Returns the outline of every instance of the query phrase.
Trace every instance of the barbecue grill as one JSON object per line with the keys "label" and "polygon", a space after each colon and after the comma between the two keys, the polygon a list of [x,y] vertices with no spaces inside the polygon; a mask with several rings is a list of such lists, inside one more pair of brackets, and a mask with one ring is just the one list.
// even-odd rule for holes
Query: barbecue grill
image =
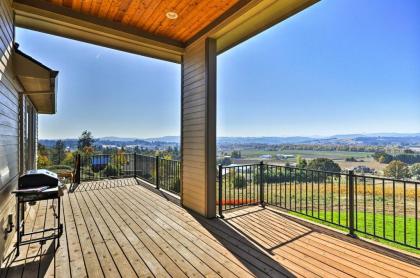
{"label": "barbecue grill", "polygon": [[[63,227],[60,220],[61,202],[61,197],[63,194],[63,188],[56,173],[43,169],[27,171],[24,175],[20,176],[18,182],[18,190],[12,192],[16,195],[16,230],[17,234],[16,251],[16,256],[19,256],[19,246],[38,242],[43,245],[47,240],[51,240],[59,238],[63,231]],[[56,212],[53,205],[54,217],[55,215],[54,227],[47,228],[29,233],[25,233],[25,221],[24,217],[25,207],[25,203],[33,204],[37,201],[46,200],[50,199],[54,200],[57,199],[57,210]],[[35,239],[24,240],[23,237],[41,233],[45,236]],[[58,248],[59,241],[57,241],[57,246]]]}

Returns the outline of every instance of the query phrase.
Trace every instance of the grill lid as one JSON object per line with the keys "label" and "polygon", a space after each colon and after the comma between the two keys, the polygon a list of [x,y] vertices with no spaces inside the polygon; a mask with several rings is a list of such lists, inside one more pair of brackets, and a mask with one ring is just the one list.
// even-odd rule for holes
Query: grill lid
{"label": "grill lid", "polygon": [[23,175],[19,177],[18,186],[19,189],[27,188],[44,186],[53,187],[57,187],[59,183],[58,177],[56,173],[49,171],[45,169],[39,169],[35,170],[30,170],[28,171]]}

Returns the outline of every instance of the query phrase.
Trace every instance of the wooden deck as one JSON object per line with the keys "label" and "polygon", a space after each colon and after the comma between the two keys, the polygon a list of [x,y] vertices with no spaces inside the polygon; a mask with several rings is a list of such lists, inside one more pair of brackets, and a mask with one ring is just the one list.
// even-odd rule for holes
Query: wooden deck
{"label": "wooden deck", "polygon": [[[310,277],[420,277],[420,268],[415,258],[411,261],[405,257],[398,259],[356,244],[350,240],[341,239],[297,222],[273,210],[251,207],[228,213],[225,220],[215,219],[209,220],[193,214],[169,201],[162,196],[140,185],[133,179],[84,183],[73,193],[66,193],[63,199],[63,210],[65,229],[60,239],[60,247],[54,252],[54,243],[50,242],[42,246],[34,244],[22,248],[20,257],[14,259],[13,250],[9,250],[10,256],[1,269],[1,277],[86,277],[154,277],[193,277],[209,276],[216,277],[283,277],[305,276]],[[28,230],[34,230],[53,224],[51,203],[39,202],[28,210]]]}

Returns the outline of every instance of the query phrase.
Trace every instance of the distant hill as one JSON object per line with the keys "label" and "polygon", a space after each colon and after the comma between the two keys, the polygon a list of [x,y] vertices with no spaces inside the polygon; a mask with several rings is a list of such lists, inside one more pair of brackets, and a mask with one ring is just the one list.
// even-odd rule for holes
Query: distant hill
{"label": "distant hill", "polygon": [[138,140],[137,138],[127,138],[111,136],[109,137],[102,137],[97,140],[106,141],[121,141],[128,142]]}
{"label": "distant hill", "polygon": [[221,144],[300,144],[308,142],[312,140],[314,140],[314,138],[308,137],[218,137],[218,143]]}
{"label": "distant hill", "polygon": [[159,142],[179,143],[180,143],[180,137],[178,136],[163,136],[165,137],[149,138],[144,139],[145,141],[154,142],[158,141]]}
{"label": "distant hill", "polygon": [[[263,144],[273,145],[284,144],[301,144],[340,145],[370,145],[385,146],[389,145],[412,146],[420,146],[420,133],[405,134],[395,133],[373,133],[371,134],[344,134],[324,137],[314,136],[269,137],[218,137],[218,144],[223,145]],[[113,145],[117,146],[136,145],[145,147],[149,147],[179,144],[180,140],[180,136],[168,136],[142,139],[110,136],[108,137],[97,138],[95,144],[102,145]],[[77,139],[63,139],[66,146],[73,148],[77,148]],[[51,147],[55,144],[56,139],[40,139],[39,142],[44,145]]]}

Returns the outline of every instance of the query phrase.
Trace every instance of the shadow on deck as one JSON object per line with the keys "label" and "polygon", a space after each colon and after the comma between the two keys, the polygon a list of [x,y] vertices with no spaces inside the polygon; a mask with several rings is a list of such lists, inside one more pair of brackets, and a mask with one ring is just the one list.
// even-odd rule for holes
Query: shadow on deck
{"label": "shadow on deck", "polygon": [[[53,241],[44,245],[32,244],[23,248],[20,256],[14,260],[14,249],[10,250],[1,270],[1,277],[47,276],[68,277],[101,276],[141,277],[163,276],[184,277],[188,276],[257,277],[331,276],[340,277],[357,276],[361,277],[378,276],[418,277],[420,270],[416,259],[393,256],[381,252],[323,232],[308,225],[303,224],[268,208],[251,207],[227,213],[224,220],[203,218],[169,201],[153,189],[139,184],[135,179],[122,179],[83,183],[71,193],[66,193],[63,199],[63,210],[65,231],[59,241],[60,245],[56,251]],[[54,204],[43,201],[28,209],[28,228],[37,229],[47,226],[53,221],[51,210]]]}

